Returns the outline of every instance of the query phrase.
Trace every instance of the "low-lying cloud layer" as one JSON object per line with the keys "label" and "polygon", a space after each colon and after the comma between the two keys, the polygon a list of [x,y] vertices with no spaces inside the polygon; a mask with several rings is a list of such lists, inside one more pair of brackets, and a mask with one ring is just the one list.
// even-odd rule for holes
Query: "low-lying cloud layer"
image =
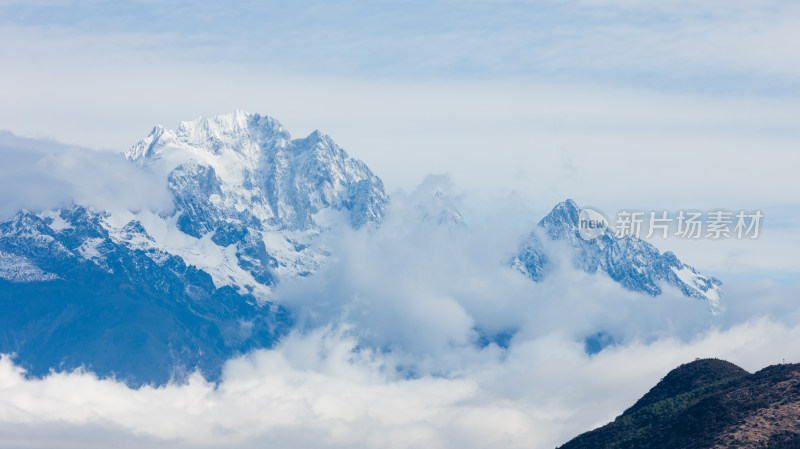
{"label": "low-lying cloud layer", "polygon": [[419,447],[448,448],[510,447],[549,448],[614,417],[633,402],[671,368],[696,357],[717,356],[753,369],[785,359],[798,360],[800,350],[788,343],[800,337],[800,327],[761,318],[723,330],[709,330],[686,342],[670,337],[608,349],[589,358],[580,345],[554,334],[516,343],[505,354],[476,363],[467,359],[458,373],[448,376],[425,375],[417,378],[398,378],[387,370],[391,357],[358,347],[355,339],[331,328],[289,337],[275,350],[259,351],[228,363],[224,381],[216,387],[195,376],[188,384],[135,390],[109,380],[99,380],[89,373],[54,374],[42,380],[29,380],[5,357],[0,363],[0,446],[7,447],[49,447],[57,440],[60,447],[99,447],[113,441],[121,447],[279,447],[335,448],[340,447],[391,448]]}
{"label": "low-lying cloud layer", "polygon": [[[454,197],[447,178],[427,178],[416,192],[395,194],[386,221],[379,230],[333,230],[325,243],[334,258],[313,276],[280,283],[273,298],[291,309],[299,326],[273,349],[256,351],[229,362],[218,386],[194,375],[188,383],[136,389],[86,372],[54,373],[42,379],[28,379],[8,355],[0,360],[0,447],[121,447],[430,448],[550,448],[619,414],[675,366],[702,357],[722,357],[753,371],[781,361],[800,361],[800,349],[794,343],[800,336],[800,313],[795,302],[800,290],[768,283],[727,284],[722,314],[711,315],[707,304],[670,290],[655,298],[625,290],[605,277],[576,271],[567,262],[544,282],[534,283],[505,265],[528,224],[507,219],[516,214],[469,217],[467,226],[435,214],[429,200]],[[584,339],[602,333],[608,346],[597,354],[587,354]]]}

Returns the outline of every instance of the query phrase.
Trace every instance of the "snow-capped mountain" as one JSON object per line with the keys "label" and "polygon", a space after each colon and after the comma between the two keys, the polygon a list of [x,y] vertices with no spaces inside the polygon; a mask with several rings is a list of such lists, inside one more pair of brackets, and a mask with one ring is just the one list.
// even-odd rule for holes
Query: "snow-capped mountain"
{"label": "snow-capped mountain", "polygon": [[175,132],[158,126],[125,154],[144,170],[160,173],[172,195],[174,208],[158,213],[150,211],[99,211],[77,206],[33,213],[23,210],[0,226],[0,353],[13,353],[32,374],[46,374],[51,368],[72,369],[84,365],[100,375],[116,375],[134,383],[163,382],[196,369],[214,380],[226,359],[257,347],[269,347],[291,325],[287,312],[270,301],[270,287],[282,277],[301,276],[316,270],[328,254],[318,237],[333,226],[374,227],[380,223],[388,200],[381,181],[364,163],[350,157],[328,137],[318,132],[296,140],[273,118],[238,111],[232,114],[181,123]]}
{"label": "snow-capped mountain", "polygon": [[232,114],[181,123],[176,131],[170,131],[158,126],[144,139],[132,147],[125,156],[141,165],[165,162],[171,171],[169,184],[182,215],[180,222],[185,232],[195,236],[216,230],[216,225],[223,221],[268,228],[303,230],[316,227],[315,214],[327,209],[346,211],[350,222],[356,228],[381,221],[387,200],[381,180],[361,161],[351,158],[328,136],[316,131],[302,139],[293,139],[280,123],[269,117],[238,111]]}
{"label": "snow-capped mountain", "polygon": [[662,253],[652,245],[634,236],[617,237],[606,225],[590,238],[584,238],[579,231],[579,219],[582,210],[573,200],[569,199],[554,207],[550,213],[539,222],[539,229],[535,230],[523,241],[518,254],[511,262],[512,266],[535,281],[543,280],[554,266],[555,255],[549,253],[543,239],[566,242],[571,249],[571,260],[574,266],[588,273],[603,272],[626,288],[656,296],[662,294],[662,285],[667,284],[677,287],[684,295],[708,301],[713,311],[719,308],[721,282],[714,278],[700,274],[696,269],[682,262],[671,252]]}
{"label": "snow-capped mountain", "polygon": [[[326,251],[314,245],[316,236],[328,225],[332,215],[341,214],[352,227],[375,226],[382,220],[388,199],[381,180],[361,161],[351,158],[329,137],[317,131],[304,138],[293,140],[280,123],[269,117],[238,111],[232,114],[181,123],[177,130],[171,131],[159,126],[127,152],[126,156],[137,164],[166,172],[168,186],[174,197],[176,226],[185,234],[197,239],[209,238],[219,247],[235,246],[235,258],[240,268],[250,273],[259,284],[271,285],[273,277],[303,275],[316,270]],[[227,284],[224,275],[219,281]]]}

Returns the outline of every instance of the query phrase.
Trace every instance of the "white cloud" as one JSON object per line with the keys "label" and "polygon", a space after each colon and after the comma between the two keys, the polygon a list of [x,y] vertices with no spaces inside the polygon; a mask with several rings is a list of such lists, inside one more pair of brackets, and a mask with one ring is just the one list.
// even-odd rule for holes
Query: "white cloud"
{"label": "white cloud", "polygon": [[454,377],[397,378],[386,368],[384,354],[355,348],[355,341],[339,332],[322,330],[287,338],[275,350],[259,351],[228,363],[223,382],[215,387],[196,377],[187,384],[134,390],[115,382],[98,380],[88,373],[53,374],[41,380],[28,380],[6,357],[0,361],[0,426],[11,430],[0,437],[1,446],[48,447],[59,434],[58,447],[93,447],[111,439],[124,447],[248,447],[268,445],[276,448],[397,447],[474,448],[496,445],[507,447],[550,448],[619,414],[672,368],[697,357],[723,357],[752,370],[783,360],[800,360],[800,351],[784,344],[800,337],[800,327],[769,320],[754,320],[723,330],[710,330],[686,343],[669,337],[648,343],[634,343],[607,350],[588,358],[579,346],[554,334],[515,344],[503,360],[471,364]]}
{"label": "white cloud", "polygon": [[[776,298],[771,288],[733,282],[725,288],[727,313],[718,317],[710,316],[707,304],[684,296],[676,290],[666,287],[664,294],[656,299],[626,290],[604,275],[590,275],[572,267],[568,248],[559,242],[548,243],[555,254],[564,254],[554,262],[559,266],[544,282],[533,283],[506,265],[531,227],[513,211],[503,211],[486,216],[468,217],[468,226],[440,226],[428,221],[419,221],[416,203],[421,195],[418,190],[411,194],[395,194],[386,219],[379,230],[373,232],[344,230],[331,234],[325,244],[333,255],[332,261],[310,277],[283,281],[275,290],[276,299],[295,311],[301,325],[313,328],[334,321],[342,321],[353,325],[353,331],[366,345],[410,353],[411,360],[398,360],[412,371],[445,372],[463,364],[463,356],[477,361],[497,354],[469,352],[481,336],[517,331],[519,338],[534,339],[555,332],[577,341],[598,332],[608,332],[617,342],[650,341],[668,335],[688,339],[712,325],[728,326],[765,313],[780,317],[792,303],[788,294],[768,303],[748,303],[743,292],[765,298]],[[679,252],[679,257],[689,264],[694,263]],[[466,348],[464,352],[452,353],[453,348]]]}
{"label": "white cloud", "polygon": [[66,206],[74,203],[106,211],[149,210],[162,210],[171,208],[171,200],[166,188],[166,179],[140,169],[126,160],[122,154],[98,151],[60,144],[54,141],[21,138],[0,130],[0,156],[3,160],[0,177],[0,217],[7,218],[23,208],[31,210],[42,210]]}

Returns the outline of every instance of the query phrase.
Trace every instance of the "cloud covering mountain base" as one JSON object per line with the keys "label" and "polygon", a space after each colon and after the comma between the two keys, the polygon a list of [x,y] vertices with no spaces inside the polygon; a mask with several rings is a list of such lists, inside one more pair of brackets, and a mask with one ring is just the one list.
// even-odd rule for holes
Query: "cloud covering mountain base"
{"label": "cloud covering mountain base", "polygon": [[[446,178],[430,178],[416,192],[396,194],[380,230],[354,230],[345,226],[331,232],[325,243],[336,257],[314,274],[280,283],[273,292],[275,301],[290,309],[298,326],[272,349],[256,351],[228,362],[217,385],[195,374],[185,383],[135,389],[113,379],[99,379],[91,372],[55,372],[40,379],[28,378],[8,355],[0,362],[0,447],[82,447],[166,447],[396,448],[413,447],[448,448],[507,447],[550,448],[613,418],[675,366],[698,357],[720,357],[752,370],[777,362],[800,360],[800,349],[790,343],[800,338],[800,316],[794,311],[798,288],[779,287],[768,282],[727,285],[723,312],[712,316],[705,303],[669,289],[657,298],[624,289],[606,277],[586,274],[564,263],[546,280],[536,284],[503,264],[520,234],[516,224],[497,218],[476,219],[470,226],[442,224],[419,215],[418,200],[432,190],[453,195]],[[590,356],[585,338],[601,333],[608,336],[605,347]]]}
{"label": "cloud covering mountain base", "polygon": [[326,329],[288,338],[276,349],[256,352],[228,363],[223,382],[213,386],[196,375],[187,384],[132,389],[111,380],[100,380],[90,373],[54,373],[40,380],[26,380],[23,373],[6,357],[0,361],[1,447],[48,447],[57,440],[60,447],[100,447],[114,440],[116,447],[248,447],[258,446],[326,448],[346,447],[387,448],[418,447],[446,448],[491,446],[549,448],[610,419],[676,365],[696,357],[714,356],[734,360],[751,370],[778,361],[783,357],[800,358],[800,351],[785,344],[800,337],[800,326],[789,326],[773,320],[761,319],[734,326],[726,330],[710,330],[687,342],[672,337],[610,349],[589,357],[580,344],[551,335],[512,346],[509,351],[491,362],[471,365],[446,377],[426,375],[418,378],[398,378],[385,369],[392,364],[391,357],[358,349],[356,341],[341,330]]}

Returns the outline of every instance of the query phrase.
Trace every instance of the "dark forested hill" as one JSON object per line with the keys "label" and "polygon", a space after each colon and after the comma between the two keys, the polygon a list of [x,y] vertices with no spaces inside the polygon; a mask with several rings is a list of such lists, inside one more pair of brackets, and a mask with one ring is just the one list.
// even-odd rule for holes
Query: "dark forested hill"
{"label": "dark forested hill", "polygon": [[682,365],[669,373],[634,405],[609,424],[579,436],[564,445],[560,449],[607,449],[746,448],[791,449],[800,448],[800,364],[786,364],[771,366],[752,374],[728,362],[715,359],[705,359]]}

